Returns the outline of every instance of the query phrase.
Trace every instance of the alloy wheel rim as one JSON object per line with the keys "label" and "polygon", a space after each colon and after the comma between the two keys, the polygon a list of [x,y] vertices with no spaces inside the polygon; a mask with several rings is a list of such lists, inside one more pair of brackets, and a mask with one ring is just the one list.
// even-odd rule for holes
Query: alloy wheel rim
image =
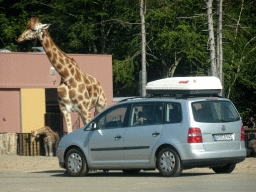
{"label": "alloy wheel rim", "polygon": [[175,156],[169,151],[167,151],[163,153],[160,158],[160,166],[162,170],[166,172],[170,172],[174,169],[175,165]]}
{"label": "alloy wheel rim", "polygon": [[68,169],[74,173],[76,173],[80,171],[82,167],[82,159],[80,155],[76,153],[72,153],[68,158],[67,165],[68,165]]}

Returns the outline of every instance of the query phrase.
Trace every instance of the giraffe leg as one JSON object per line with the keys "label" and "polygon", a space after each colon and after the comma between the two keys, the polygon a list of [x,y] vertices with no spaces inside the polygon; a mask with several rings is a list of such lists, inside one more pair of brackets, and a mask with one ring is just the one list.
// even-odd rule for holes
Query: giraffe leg
{"label": "giraffe leg", "polygon": [[83,110],[79,112],[81,116],[82,120],[85,126],[91,119],[91,113],[89,109],[85,110]]}
{"label": "giraffe leg", "polygon": [[58,146],[56,142],[56,140],[54,146],[54,151],[53,152],[56,157],[57,155],[57,150]]}
{"label": "giraffe leg", "polygon": [[66,123],[67,129],[67,133],[73,132],[72,131],[72,125],[70,112],[71,110],[70,102],[68,94],[68,88],[63,82],[58,88],[58,98],[59,106]]}
{"label": "giraffe leg", "polygon": [[49,156],[52,157],[53,157],[53,143],[51,142],[48,143],[49,147]]}
{"label": "giraffe leg", "polygon": [[60,109],[65,120],[67,128],[67,133],[71,133],[72,131],[72,125],[70,112],[67,111],[65,105],[62,103],[58,104],[60,105]]}
{"label": "giraffe leg", "polygon": [[100,113],[102,110],[106,108],[107,102],[105,94],[103,91],[104,90],[102,90],[99,98],[96,104],[95,109],[96,114]]}
{"label": "giraffe leg", "polygon": [[44,144],[46,156],[49,156],[48,149],[48,145],[46,141]]}

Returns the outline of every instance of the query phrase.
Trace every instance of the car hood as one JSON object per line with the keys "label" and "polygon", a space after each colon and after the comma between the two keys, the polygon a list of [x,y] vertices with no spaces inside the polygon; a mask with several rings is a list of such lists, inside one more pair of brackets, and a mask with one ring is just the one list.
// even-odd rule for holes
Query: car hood
{"label": "car hood", "polygon": [[76,145],[81,147],[85,147],[86,143],[87,143],[86,141],[89,135],[90,131],[84,131],[84,127],[81,128],[76,130],[68,134],[61,138],[60,144],[59,147],[61,148],[65,148],[72,145]]}

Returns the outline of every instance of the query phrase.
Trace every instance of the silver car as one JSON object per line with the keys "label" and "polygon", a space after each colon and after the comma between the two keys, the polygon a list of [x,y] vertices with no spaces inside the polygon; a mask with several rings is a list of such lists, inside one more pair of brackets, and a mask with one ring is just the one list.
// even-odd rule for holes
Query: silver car
{"label": "silver car", "polygon": [[214,96],[176,97],[155,97],[149,98],[130,98],[113,105],[99,114],[85,126],[67,135],[62,138],[57,153],[60,166],[65,169],[70,176],[79,176],[86,175],[89,170],[121,170],[127,174],[137,174],[141,170],[153,170],[158,169],[163,176],[179,176],[183,169],[198,167],[207,167],[212,168],[215,173],[231,173],[235,168],[236,164],[243,161],[246,156],[246,152],[244,138],[244,132],[241,118],[235,107],[230,100]]}

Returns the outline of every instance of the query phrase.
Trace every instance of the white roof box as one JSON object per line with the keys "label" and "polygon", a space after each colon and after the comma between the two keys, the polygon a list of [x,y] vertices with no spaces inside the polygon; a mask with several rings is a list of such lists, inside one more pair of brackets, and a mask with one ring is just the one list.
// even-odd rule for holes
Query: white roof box
{"label": "white roof box", "polygon": [[222,87],[219,78],[211,76],[200,76],[198,77],[179,77],[167,78],[154,81],[147,83],[146,89],[148,94],[155,95],[169,95],[186,94],[190,95],[199,94],[217,94],[221,92]]}

